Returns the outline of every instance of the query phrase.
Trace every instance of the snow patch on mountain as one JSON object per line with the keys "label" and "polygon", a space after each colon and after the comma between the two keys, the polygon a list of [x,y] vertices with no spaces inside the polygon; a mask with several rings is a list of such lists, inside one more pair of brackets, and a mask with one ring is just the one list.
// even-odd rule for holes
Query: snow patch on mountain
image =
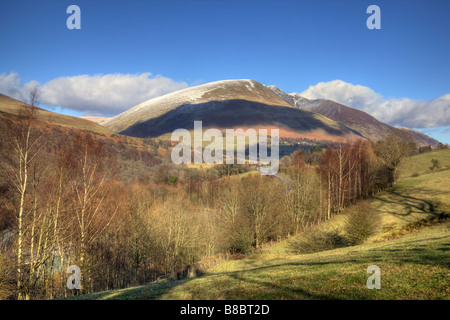
{"label": "snow patch on mountain", "polygon": [[292,106],[298,109],[301,109],[309,111],[308,109],[311,109],[313,105],[318,105],[321,101],[321,99],[315,100],[310,100],[303,97],[297,93],[294,93],[288,94],[276,86],[274,85],[263,85],[267,88],[271,90],[281,98],[291,105]]}
{"label": "snow patch on mountain", "polygon": [[[177,112],[174,110],[182,107],[183,111],[187,110],[186,105],[191,111],[194,108],[205,108],[207,104],[213,104],[218,101],[220,102],[230,100],[244,100],[264,104],[291,107],[291,105],[269,90],[258,82],[250,79],[243,79],[239,80],[222,80],[184,89],[145,101],[111,119],[104,122],[103,125],[116,132],[120,132],[131,126],[153,119],[163,116],[169,112]],[[211,105],[212,109],[218,107]]]}
{"label": "snow patch on mountain", "polygon": [[124,112],[119,115],[104,122],[103,125],[109,125],[124,119],[133,119],[139,122],[161,115],[181,105],[188,104],[194,105],[208,102],[211,98],[206,95],[213,90],[224,89],[223,93],[214,98],[224,100],[232,96],[226,92],[232,86],[243,85],[252,91],[255,86],[254,81],[249,79],[244,79],[242,80],[223,80],[187,88],[148,100]]}

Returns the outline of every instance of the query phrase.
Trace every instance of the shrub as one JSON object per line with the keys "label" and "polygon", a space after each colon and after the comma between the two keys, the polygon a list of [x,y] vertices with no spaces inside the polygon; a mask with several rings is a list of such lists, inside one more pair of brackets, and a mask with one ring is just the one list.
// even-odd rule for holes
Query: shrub
{"label": "shrub", "polygon": [[[3,253],[4,248],[2,247],[0,242],[0,300],[10,299],[13,297],[14,287],[13,270],[13,266],[11,262],[12,261],[11,257]],[[0,239],[1,241],[1,236]]]}
{"label": "shrub", "polygon": [[435,215],[426,217],[420,220],[413,222],[410,223],[401,228],[407,231],[413,231],[422,229],[425,227],[445,222],[449,219],[450,219],[450,214],[446,213],[440,213]]}
{"label": "shrub", "polygon": [[177,183],[178,181],[178,177],[174,176],[171,176],[168,180],[168,184],[171,185],[173,185]]}
{"label": "shrub", "polygon": [[231,243],[230,248],[232,253],[243,253],[243,254],[247,253],[252,250],[253,240],[253,234],[249,231],[251,230],[247,229],[245,225],[240,227],[239,227],[235,230],[234,230],[232,238],[230,239]]}
{"label": "shrub", "polygon": [[428,168],[434,173],[435,171],[441,167],[441,165],[438,159],[431,159],[432,165],[432,166]]}
{"label": "shrub", "polygon": [[313,253],[322,251],[331,250],[337,248],[346,246],[347,244],[344,237],[339,234],[338,230],[327,231],[315,228],[305,231],[296,240],[291,243],[291,249],[296,253]]}
{"label": "shrub", "polygon": [[381,224],[381,219],[378,213],[371,211],[367,206],[363,206],[360,211],[349,214],[345,222],[345,231],[347,240],[350,245],[356,245],[364,243],[368,238],[376,233]]}

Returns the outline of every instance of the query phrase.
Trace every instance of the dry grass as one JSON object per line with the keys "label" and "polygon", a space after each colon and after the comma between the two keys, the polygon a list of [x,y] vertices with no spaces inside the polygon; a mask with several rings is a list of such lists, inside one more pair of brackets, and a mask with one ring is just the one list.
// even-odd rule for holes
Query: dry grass
{"label": "dry grass", "polygon": [[[88,120],[80,118],[56,113],[48,111],[43,109],[39,109],[37,113],[37,119],[41,121],[47,122],[54,125],[58,125],[66,127],[71,127],[106,134],[113,134],[112,131],[98,124]],[[25,104],[20,101],[1,94],[0,95],[0,112],[8,113],[9,114],[18,115],[21,107]]]}

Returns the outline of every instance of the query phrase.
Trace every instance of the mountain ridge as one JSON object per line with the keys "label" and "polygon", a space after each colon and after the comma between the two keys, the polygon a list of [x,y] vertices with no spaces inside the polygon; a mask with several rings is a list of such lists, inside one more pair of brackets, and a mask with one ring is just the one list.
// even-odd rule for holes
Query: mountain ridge
{"label": "mountain ridge", "polygon": [[310,138],[334,141],[341,139],[349,139],[360,138],[361,136],[345,126],[322,115],[294,107],[271,90],[256,81],[247,79],[239,80],[224,80],[184,89],[159,97],[144,102],[103,123],[107,128],[122,134],[140,137],[153,136],[160,136],[179,128],[192,129],[194,120],[203,120],[204,128],[213,127],[221,129],[238,127],[243,128],[280,127],[280,135],[298,138]]}
{"label": "mountain ridge", "polygon": [[[378,120],[369,114],[361,110],[349,107],[331,100],[325,99],[317,99],[311,100],[303,97],[297,93],[288,94],[284,92],[276,86],[266,86],[283,99],[294,107],[320,114],[335,121],[339,121],[349,128],[358,132],[364,137],[375,142],[381,139],[387,134],[398,128],[389,125]],[[430,145],[436,147],[440,142],[416,130],[403,128],[399,129],[406,133],[417,143],[418,147]]]}

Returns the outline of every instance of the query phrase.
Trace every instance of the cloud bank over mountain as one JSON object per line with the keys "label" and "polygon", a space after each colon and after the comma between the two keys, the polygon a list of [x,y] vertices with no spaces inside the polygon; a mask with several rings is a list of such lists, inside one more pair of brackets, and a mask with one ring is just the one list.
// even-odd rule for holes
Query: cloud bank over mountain
{"label": "cloud bank over mountain", "polygon": [[[18,73],[0,73],[0,92],[17,99],[26,100],[29,90],[36,85],[40,86],[41,92],[41,102],[50,107],[60,107],[77,111],[87,116],[114,116],[136,105],[153,98],[188,87],[187,82],[181,82],[159,75],[154,76],[150,73],[130,74],[82,75],[56,78],[42,85],[35,81],[22,83]],[[321,82],[311,86],[299,94],[304,97],[310,99],[328,99],[366,112],[383,122],[396,126],[401,126],[417,128],[428,128],[450,126],[450,93],[432,100],[417,100],[406,98],[395,98],[385,99],[382,95],[367,87],[348,83],[341,80],[334,80],[327,82]]]}
{"label": "cloud bank over mountain", "polygon": [[[85,115],[98,116],[113,116],[122,112],[143,101],[188,87],[188,84],[184,82],[178,82],[166,77],[159,75],[153,77],[151,73],[143,73],[141,74],[117,74],[95,75],[83,75],[68,77],[60,77],[52,80],[40,86],[42,103],[49,106],[57,106],[81,112]],[[0,76],[0,92],[17,99],[26,100],[30,88],[40,84],[34,81],[23,84],[20,79],[18,73],[2,73]]]}
{"label": "cloud bank over mountain", "polygon": [[402,126],[418,128],[427,128],[450,125],[450,94],[446,94],[438,98],[429,100],[417,100],[406,98],[396,98],[386,99],[380,94],[367,87],[360,85],[356,85],[339,80],[335,80],[327,82],[321,82],[308,88],[299,95],[309,99],[328,99],[366,112],[383,122],[396,126]]}

